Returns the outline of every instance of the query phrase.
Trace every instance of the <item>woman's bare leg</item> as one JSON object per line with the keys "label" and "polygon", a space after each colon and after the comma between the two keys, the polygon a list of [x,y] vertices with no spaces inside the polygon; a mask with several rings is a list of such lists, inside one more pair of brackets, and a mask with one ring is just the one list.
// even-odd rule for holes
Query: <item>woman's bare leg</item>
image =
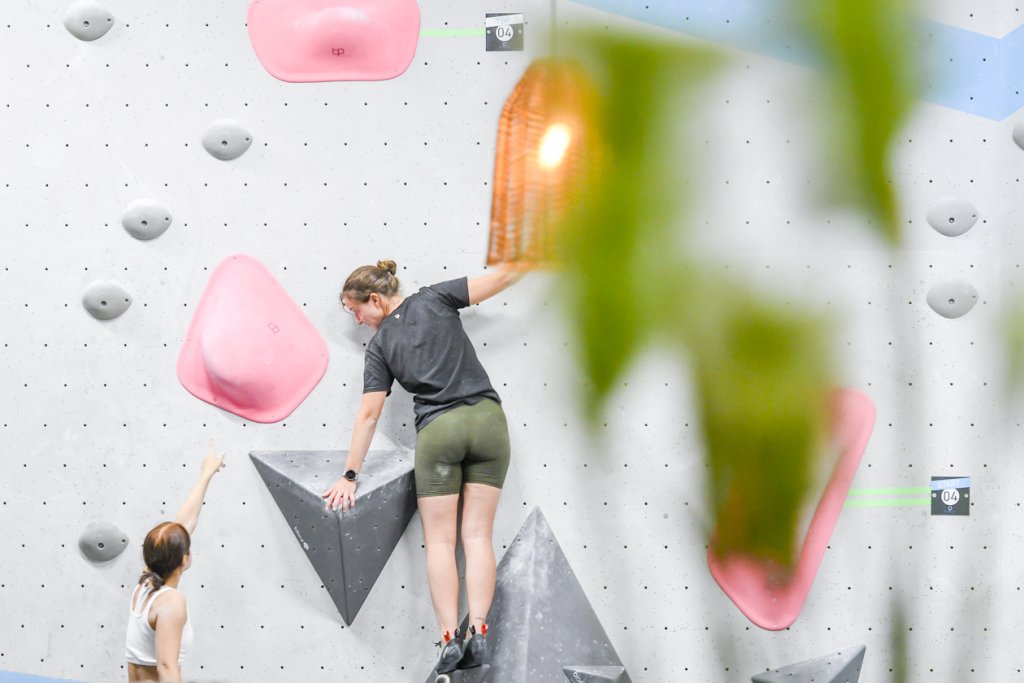
{"label": "woman's bare leg", "polygon": [[423,527],[426,556],[427,576],[436,617],[442,633],[446,631],[453,635],[458,625],[458,603],[459,581],[455,558],[457,513],[459,494],[419,497],[417,501]]}
{"label": "woman's bare leg", "polygon": [[500,495],[501,489],[484,484],[468,483],[463,486],[462,539],[466,561],[466,586],[469,608],[470,624],[475,625],[478,633],[485,622],[493,600],[496,577],[496,566],[493,548],[493,523]]}

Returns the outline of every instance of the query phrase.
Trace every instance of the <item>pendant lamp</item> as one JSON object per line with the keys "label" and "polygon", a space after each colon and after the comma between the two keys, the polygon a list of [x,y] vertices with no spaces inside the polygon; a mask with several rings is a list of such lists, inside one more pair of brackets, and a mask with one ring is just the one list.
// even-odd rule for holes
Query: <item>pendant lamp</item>
{"label": "pendant lamp", "polygon": [[505,102],[499,119],[494,176],[490,233],[487,264],[520,263],[551,265],[557,261],[557,229],[586,179],[596,166],[596,147],[591,134],[595,96],[588,77],[577,62],[546,57],[532,63]]}

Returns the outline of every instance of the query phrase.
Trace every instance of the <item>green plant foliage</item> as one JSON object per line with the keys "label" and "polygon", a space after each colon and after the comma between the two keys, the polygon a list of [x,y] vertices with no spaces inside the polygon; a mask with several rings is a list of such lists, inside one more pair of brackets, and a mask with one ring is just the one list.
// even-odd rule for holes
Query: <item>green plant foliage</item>
{"label": "green plant foliage", "polygon": [[1019,392],[1024,386],[1024,304],[1015,302],[1006,309],[1003,316],[1003,337],[1005,349],[1007,388],[1011,394]]}
{"label": "green plant foliage", "polygon": [[610,389],[649,338],[665,304],[672,305],[676,263],[664,251],[676,226],[683,194],[667,142],[676,136],[672,118],[677,112],[667,104],[679,91],[701,84],[722,61],[714,51],[594,33],[575,36],[574,49],[598,82],[600,94],[592,123],[601,142],[600,167],[593,169],[581,197],[577,197],[561,230],[566,269],[563,282],[571,304],[571,318],[579,333],[582,366],[593,387],[584,397],[589,416],[594,419]]}
{"label": "green plant foliage", "polygon": [[810,491],[815,458],[824,452],[828,383],[831,372],[823,321],[776,303],[756,300],[746,293],[722,287],[715,310],[699,317],[700,331],[682,330],[688,338],[708,458],[712,508],[717,525],[716,552],[724,556],[737,551],[788,566],[796,559],[796,532],[802,504]]}
{"label": "green plant foliage", "polygon": [[693,158],[680,148],[677,103],[712,76],[723,60],[709,50],[587,33],[573,42],[581,62],[591,70],[599,92],[592,122],[602,146],[599,167],[592,170],[561,231],[570,324],[576,329],[582,368],[590,381],[583,399],[592,423],[625,370],[655,340],[675,350],[693,369],[707,451],[719,553],[741,552],[789,566],[795,559],[795,532],[817,457],[822,452],[826,394],[832,382],[827,340],[822,322],[812,315],[759,298],[703,268],[673,238],[685,222],[688,180],[675,171],[682,166],[696,175],[699,164],[681,165],[675,157]]}
{"label": "green plant foliage", "polygon": [[877,218],[874,224],[891,244],[899,243],[900,231],[897,202],[887,169],[888,149],[915,100],[917,83],[915,62],[917,39],[907,0],[791,0],[804,30],[821,52],[834,105],[830,110],[833,114],[834,124],[824,162],[838,199],[852,202]]}

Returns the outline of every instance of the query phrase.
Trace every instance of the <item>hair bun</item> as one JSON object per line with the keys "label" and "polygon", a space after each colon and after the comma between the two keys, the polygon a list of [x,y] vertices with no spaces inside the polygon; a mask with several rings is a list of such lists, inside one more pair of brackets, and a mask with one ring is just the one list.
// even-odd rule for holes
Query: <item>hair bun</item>
{"label": "hair bun", "polygon": [[396,275],[397,269],[397,265],[395,261],[391,260],[379,260],[376,265],[379,268],[383,269],[387,271],[392,275]]}

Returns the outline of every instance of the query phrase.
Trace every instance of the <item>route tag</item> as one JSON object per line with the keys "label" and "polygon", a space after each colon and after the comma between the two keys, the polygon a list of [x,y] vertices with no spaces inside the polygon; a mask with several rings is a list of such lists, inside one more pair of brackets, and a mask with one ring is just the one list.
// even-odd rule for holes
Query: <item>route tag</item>
{"label": "route tag", "polygon": [[524,13],[487,13],[485,18],[486,40],[486,51],[522,51],[524,44]]}
{"label": "route tag", "polygon": [[970,491],[971,481],[970,477],[933,477],[931,479],[931,515],[939,515],[968,516],[970,505]]}

